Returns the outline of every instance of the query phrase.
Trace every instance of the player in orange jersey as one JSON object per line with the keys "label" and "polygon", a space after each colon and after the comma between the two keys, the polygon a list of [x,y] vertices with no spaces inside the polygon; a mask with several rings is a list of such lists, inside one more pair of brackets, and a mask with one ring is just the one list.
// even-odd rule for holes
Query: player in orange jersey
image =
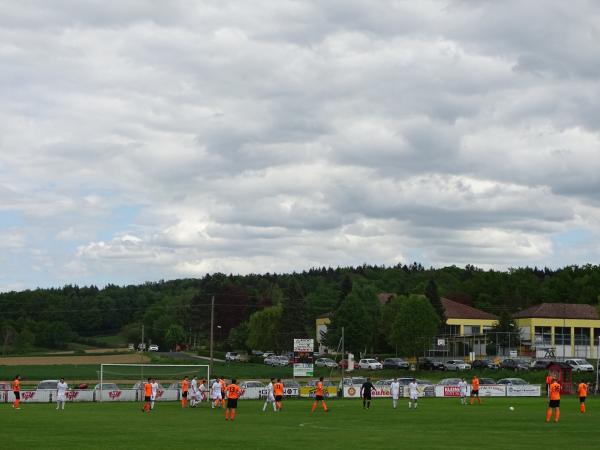
{"label": "player in orange jersey", "polygon": [[558,422],[560,417],[560,398],[561,386],[554,377],[549,389],[550,393],[549,405],[547,411],[546,418],[546,422],[550,422],[553,409],[555,416],[555,422]]}
{"label": "player in orange jersey", "polygon": [[324,400],[324,396],[323,377],[320,377],[316,384],[315,391],[315,398],[314,402],[312,406],[311,415],[316,410],[319,400],[325,412],[329,411],[326,404]]}
{"label": "player in orange jersey", "polygon": [[480,383],[478,377],[475,375],[472,380],[472,384],[470,398],[471,396],[470,403],[472,406],[474,403],[474,398],[477,397],[478,404],[481,404],[480,396],[479,395],[479,391]]}
{"label": "player in orange jersey", "polygon": [[282,403],[284,392],[284,385],[281,381],[281,379],[277,379],[277,382],[273,384],[273,389],[275,400],[275,404],[278,411],[282,410]]}
{"label": "player in orange jersey", "polygon": [[181,403],[183,409],[187,406],[187,400],[189,388],[189,381],[188,376],[185,376],[183,380],[182,379],[181,388],[182,391],[181,396]]}
{"label": "player in orange jersey", "polygon": [[13,404],[13,408],[17,410],[21,409],[20,408],[20,375],[17,374],[14,379],[12,383],[12,389],[14,394],[15,400]]}
{"label": "player in orange jersey", "polygon": [[227,402],[226,415],[226,420],[231,419],[232,422],[235,418],[237,403],[238,399],[241,394],[242,390],[236,383],[236,379],[232,379],[232,383],[226,387]]}
{"label": "player in orange jersey", "polygon": [[585,403],[588,393],[588,386],[585,382],[581,382],[578,386],[577,391],[579,397],[580,403],[580,410],[581,414],[586,412],[586,407]]}
{"label": "player in orange jersey", "polygon": [[152,382],[151,378],[148,378],[147,382],[143,385],[144,391],[144,405],[142,409],[142,412],[150,412],[151,408],[152,396]]}

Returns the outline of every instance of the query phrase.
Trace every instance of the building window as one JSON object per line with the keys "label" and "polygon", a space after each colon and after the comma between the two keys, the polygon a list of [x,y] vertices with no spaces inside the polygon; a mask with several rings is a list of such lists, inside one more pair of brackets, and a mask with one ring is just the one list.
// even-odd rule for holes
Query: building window
{"label": "building window", "polygon": [[594,345],[599,345],[600,339],[600,328],[594,328]]}
{"label": "building window", "polygon": [[448,335],[452,336],[456,336],[460,335],[460,325],[446,325],[445,328],[445,334]]}
{"label": "building window", "polygon": [[480,335],[481,333],[481,326],[477,325],[478,326],[464,326],[464,335],[468,335],[466,336],[473,335]]}
{"label": "building window", "polygon": [[575,345],[584,346],[589,346],[590,344],[590,329],[588,328],[575,328],[574,331],[575,335],[574,337],[575,341]]}
{"label": "building window", "polygon": [[535,344],[538,345],[548,345],[548,346],[552,345],[551,327],[535,327],[534,331],[535,335]]}
{"label": "building window", "polygon": [[571,328],[569,327],[555,327],[555,345],[571,345]]}

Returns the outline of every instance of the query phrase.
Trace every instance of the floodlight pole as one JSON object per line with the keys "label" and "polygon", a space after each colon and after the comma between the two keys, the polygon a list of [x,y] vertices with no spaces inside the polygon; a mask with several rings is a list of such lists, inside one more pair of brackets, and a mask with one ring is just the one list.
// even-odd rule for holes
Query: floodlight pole
{"label": "floodlight pole", "polygon": [[210,334],[210,369],[212,373],[213,357],[213,344],[214,322],[214,294],[211,299],[211,313]]}
{"label": "floodlight pole", "polygon": [[[342,327],[342,361],[344,358],[345,352],[344,327]],[[341,394],[343,399],[344,395],[344,377],[345,373],[344,364],[342,364],[342,392]],[[346,364],[348,364],[348,359],[346,359]]]}

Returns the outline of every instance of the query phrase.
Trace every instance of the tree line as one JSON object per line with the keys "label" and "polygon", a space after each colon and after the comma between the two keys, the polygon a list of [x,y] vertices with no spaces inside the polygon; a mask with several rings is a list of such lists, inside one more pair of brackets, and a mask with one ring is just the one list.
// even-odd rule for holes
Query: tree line
{"label": "tree line", "polygon": [[[445,322],[439,298],[446,297],[498,315],[505,315],[541,302],[560,302],[598,304],[600,291],[600,267],[595,265],[569,266],[557,269],[525,267],[503,271],[485,270],[469,265],[462,267],[426,268],[420,264],[401,264],[391,267],[366,265],[334,268],[325,267],[287,274],[262,274],[240,275],[210,274],[201,278],[164,281],[125,286],[108,285],[104,288],[69,285],[59,288],[0,293],[0,353],[27,352],[37,348],[67,348],[72,341],[93,344],[96,336],[120,333],[127,342],[140,343],[142,324],[147,340],[171,349],[177,344],[206,346],[209,338],[211,299],[215,304],[215,340],[222,349],[290,350],[293,338],[314,336],[315,318],[328,313],[332,321],[327,338],[328,345],[336,346],[342,327],[346,330],[347,348],[357,351],[387,352],[400,346],[401,351],[408,354],[423,343],[411,341],[411,337],[435,334]],[[396,296],[384,306],[376,297],[381,293],[392,293]],[[420,320],[407,321],[407,308]]]}

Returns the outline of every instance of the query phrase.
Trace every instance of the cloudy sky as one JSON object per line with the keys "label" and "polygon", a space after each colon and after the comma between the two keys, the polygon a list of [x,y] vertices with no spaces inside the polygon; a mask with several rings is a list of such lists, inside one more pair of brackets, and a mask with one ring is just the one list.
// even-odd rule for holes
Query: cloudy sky
{"label": "cloudy sky", "polygon": [[599,263],[600,245],[600,3],[590,0],[556,1],[236,0],[169,1],[131,0],[0,0],[0,290],[81,284],[131,283],[202,275],[208,272],[244,273],[300,270],[321,265],[386,264],[417,261],[433,266],[474,264],[486,268]]}

